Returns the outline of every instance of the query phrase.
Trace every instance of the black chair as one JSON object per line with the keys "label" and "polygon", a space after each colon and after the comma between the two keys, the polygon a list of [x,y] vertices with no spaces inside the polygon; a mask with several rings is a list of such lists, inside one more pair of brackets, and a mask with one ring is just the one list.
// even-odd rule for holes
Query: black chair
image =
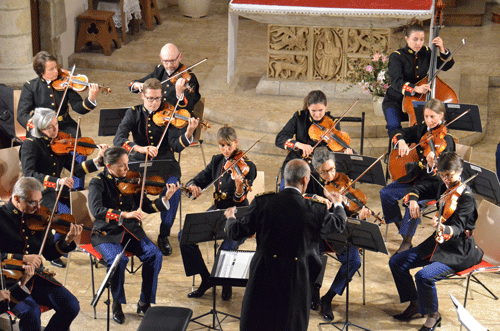
{"label": "black chair", "polygon": [[154,307],[150,307],[146,312],[137,330],[138,331],[186,331],[193,313],[192,309],[181,307],[172,307],[156,306]]}

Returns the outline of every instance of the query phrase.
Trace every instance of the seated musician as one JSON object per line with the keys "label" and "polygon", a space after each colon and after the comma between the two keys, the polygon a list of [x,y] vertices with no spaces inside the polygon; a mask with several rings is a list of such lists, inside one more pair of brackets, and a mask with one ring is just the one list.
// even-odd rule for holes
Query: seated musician
{"label": "seated musician", "polygon": [[[174,184],[166,184],[166,191],[163,197],[151,201],[144,194],[141,208],[141,193],[129,192],[122,193],[119,189],[119,184],[125,180],[128,170],[128,153],[123,147],[111,147],[104,152],[104,161],[106,169],[93,178],[89,185],[89,207],[91,214],[95,217],[94,228],[106,232],[106,235],[98,235],[93,233],[91,238],[92,244],[101,254],[110,268],[115,258],[123,249],[126,244],[130,240],[126,250],[137,256],[143,262],[142,273],[142,287],[137,309],[138,314],[146,312],[151,303],[155,303],[158,277],[162,264],[162,254],[147,236],[141,225],[144,216],[143,211],[147,213],[153,213],[166,210],[172,207],[169,200],[180,186]],[[120,304],[126,303],[124,288],[125,270],[129,259],[123,254],[118,267],[111,280],[111,290],[113,298],[113,320],[122,325],[126,319]]]}
{"label": "seated musician", "polygon": [[131,92],[136,93],[143,92],[143,86],[146,80],[152,78],[156,78],[162,83],[163,93],[163,102],[175,105],[179,99],[179,107],[188,110],[191,114],[195,105],[200,99],[199,84],[195,75],[189,70],[172,79],[168,79],[188,68],[181,63],[183,56],[174,44],[168,43],[163,46],[159,55],[161,63],[155,67],[154,71],[141,79],[130,82],[129,87]]}
{"label": "seated musician", "polygon": [[[323,187],[332,188],[336,193],[341,189],[334,189],[335,184],[343,174],[336,172],[335,154],[325,147],[318,147],[315,151],[312,160],[312,164],[316,172],[310,174],[315,177],[319,183],[313,178],[309,181],[305,196],[308,197],[313,197],[319,200],[323,200],[330,199],[330,193]],[[328,292],[322,297],[320,302],[321,314],[324,319],[331,321],[334,319],[331,303],[335,294],[342,295],[347,283],[346,273],[347,269],[347,250],[343,247],[333,247],[331,243],[324,242],[320,247],[320,252],[323,253],[326,245],[337,253],[338,259],[342,264]],[[355,247],[351,247],[349,254],[349,279],[351,279],[361,265],[359,250]],[[357,215],[361,219],[367,219],[371,212],[361,204],[358,209],[359,213],[349,211],[344,202],[344,208],[348,217],[353,217]],[[313,296],[312,309],[317,308],[319,296],[319,290],[321,286],[321,282],[315,284],[316,289],[313,289]],[[355,196],[351,199],[346,198],[343,200],[355,205]],[[322,266],[325,268],[326,264]]]}
{"label": "seated musician", "polygon": [[[172,184],[176,183],[180,180],[181,174],[180,166],[174,156],[174,152],[180,152],[192,142],[194,132],[199,123],[198,119],[191,117],[186,127],[181,129],[170,124],[163,140],[162,137],[166,126],[153,120],[155,114],[161,110],[162,102],[162,87],[159,80],[155,78],[150,78],[143,83],[141,95],[143,104],[128,109],[118,128],[113,142],[115,146],[121,146],[129,152],[131,161],[144,161],[146,153],[150,159],[168,161],[172,172],[163,174],[162,175],[167,183]],[[170,201],[170,209],[161,213],[161,222],[158,240],[158,246],[164,256],[169,256],[173,251],[168,239],[175,217],[180,198],[179,190]],[[158,143],[162,140],[161,146],[158,149]],[[130,132],[133,139],[129,140]],[[167,192],[165,188],[162,196]]]}
{"label": "seated musician", "polygon": [[[306,158],[311,156],[313,152],[313,147],[318,142],[311,139],[309,132],[311,126],[315,123],[321,123],[325,116],[332,121],[336,119],[327,110],[327,97],[321,90],[313,90],[304,98],[304,102],[302,110],[297,111],[277,135],[275,141],[275,146],[289,151],[282,165],[282,173],[285,166],[290,160],[300,158]],[[352,155],[352,148],[343,148],[337,151],[344,151]],[[318,146],[326,146],[325,142],[321,142]],[[335,128],[340,131],[340,125],[336,124]],[[279,188],[282,189],[284,181],[282,181]]]}
{"label": "seated musician", "polygon": [[[31,177],[21,177],[14,186],[12,196],[9,202],[0,209],[0,249],[4,258],[22,260],[25,264],[39,269],[42,265],[42,257],[39,253],[41,248],[45,233],[44,231],[32,231],[28,225],[32,217],[39,220],[36,215],[42,200],[43,187],[39,180]],[[27,287],[31,289],[31,293],[28,297],[16,304],[12,311],[19,319],[19,330],[24,331],[41,330],[41,312],[39,304],[55,310],[55,314],[51,318],[44,330],[48,331],[57,330],[68,330],[72,322],[79,313],[80,307],[77,298],[63,286],[53,278],[52,274],[42,271],[37,271],[32,279],[27,283]],[[55,243],[52,237],[48,237],[42,252],[44,259],[51,260],[61,256],[75,249],[74,239],[82,233],[82,225],[71,224],[68,233]]]}
{"label": "seated musician", "polygon": [[[467,185],[461,185],[460,177],[463,169],[463,162],[457,154],[452,152],[445,152],[440,155],[437,166],[439,176],[441,180],[417,184],[408,189],[406,198],[410,203],[410,214],[415,218],[419,216],[417,201],[426,198],[439,199],[441,195],[451,189],[457,189],[442,200],[446,207],[442,214],[433,218],[433,227],[439,226],[438,231],[432,234],[418,246],[392,256],[389,264],[401,302],[411,302],[405,311],[392,317],[396,319],[406,321],[417,313],[428,316],[420,331],[429,331],[434,330],[441,325],[441,316],[438,310],[438,300],[435,282],[445,278],[449,275],[469,268],[477,264],[482,260],[483,252],[474,241],[473,232],[478,215],[475,197]],[[415,283],[409,270],[424,267],[415,274]],[[456,199],[456,203],[449,202]]]}
{"label": "seated musician", "polygon": [[[202,193],[204,188],[209,188],[208,185],[214,183],[214,203],[208,210],[222,209],[226,209],[233,206],[248,206],[247,194],[256,176],[256,166],[245,156],[242,160],[246,165],[248,173],[244,176],[237,174],[236,170],[226,172],[219,180],[213,183],[224,171],[225,167],[230,165],[242,152],[238,149],[238,139],[235,131],[232,127],[225,125],[218,130],[217,137],[219,146],[221,153],[213,156],[211,161],[206,168],[186,184],[187,188],[194,197],[199,197]],[[212,285],[209,280],[210,274],[205,264],[198,245],[181,245],[180,247],[185,269],[186,276],[190,276],[200,274],[202,281],[198,289],[188,294],[188,298],[194,298],[201,297]],[[225,239],[221,244],[220,249],[225,250],[236,250],[242,242],[233,241],[229,239]],[[223,286],[222,296],[223,300],[229,300],[232,295],[232,290],[230,286]],[[235,166],[241,166],[240,162]],[[181,233],[178,234],[180,239]]]}
{"label": "seated musician", "polygon": [[[31,279],[35,272],[35,268],[33,265],[29,265],[23,264],[22,267],[23,271],[19,271],[22,275],[19,281],[13,273],[12,277],[6,275],[2,276],[4,279],[2,283],[2,290],[0,290],[0,315],[14,308],[17,303],[24,300],[30,295],[30,291],[26,286],[27,282]],[[2,261],[7,264],[10,262],[7,258],[7,253],[0,256]],[[6,270],[6,274],[9,273],[16,271],[9,271],[7,268],[2,270]],[[21,262],[22,264],[22,260],[17,260]],[[3,289],[4,287],[7,289]]]}
{"label": "seated musician", "polygon": [[380,192],[381,203],[385,219],[387,223],[395,223],[403,240],[401,245],[397,252],[401,252],[411,247],[411,242],[420,219],[413,219],[407,209],[403,219],[402,217],[398,202],[405,194],[407,187],[427,181],[439,181],[436,171],[436,159],[441,151],[455,151],[455,143],[452,136],[448,133],[444,125],[446,112],[445,108],[441,101],[435,99],[431,99],[424,105],[424,123],[413,126],[408,128],[396,130],[392,140],[394,147],[393,153],[402,157],[409,155],[410,149],[409,145],[413,143],[418,144],[421,140],[430,145],[425,137],[428,133],[432,134],[432,140],[436,148],[436,155],[429,147],[425,149],[420,146],[416,147],[416,154],[414,160],[410,163],[406,163],[405,158],[391,160],[389,165],[390,169],[402,170],[406,170],[406,174],[385,187]]}

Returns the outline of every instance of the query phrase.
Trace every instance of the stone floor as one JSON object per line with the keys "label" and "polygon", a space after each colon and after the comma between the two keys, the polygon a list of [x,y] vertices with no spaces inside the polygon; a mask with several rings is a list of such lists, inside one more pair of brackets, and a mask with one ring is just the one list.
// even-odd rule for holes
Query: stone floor
{"label": "stone floor", "polygon": [[[213,124],[213,128],[203,133],[205,155],[209,157],[219,151],[213,143],[214,133],[221,124],[228,123],[236,126],[243,149],[264,135],[263,145],[249,154],[259,170],[265,171],[265,190],[275,190],[275,177],[282,162],[284,153],[273,145],[275,135],[302,103],[301,97],[259,95],[254,91],[266,65],[266,26],[249,20],[240,20],[237,71],[231,84],[226,84],[227,16],[215,13],[200,19],[190,19],[182,16],[176,6],[162,10],[163,24],[150,31],[143,30],[130,37],[130,41],[107,58],[98,51],[73,54],[70,60],[77,64],[77,71],[88,75],[91,81],[110,86],[114,92],[97,97],[99,109],[125,107],[142,103],[140,97],[127,91],[128,81],[144,76],[158,63],[158,53],[163,43],[172,42],[178,45],[184,55],[184,63],[190,65],[208,56],[209,60],[194,70],[201,84],[201,92],[206,101],[206,119]],[[489,169],[495,169],[494,155],[499,138],[494,132],[500,129],[500,62],[500,25],[491,23],[491,5],[483,27],[450,27],[442,30],[441,35],[450,48],[456,47],[462,38],[467,37],[468,46],[457,54],[455,68],[443,75],[466,103],[479,104],[486,134],[474,138],[473,162]],[[388,255],[366,251],[364,264],[366,281],[356,275],[351,283],[349,318],[351,322],[373,330],[415,330],[423,324],[424,319],[418,318],[406,323],[397,322],[390,316],[403,310],[407,305],[400,304],[388,265]],[[177,217],[170,242],[174,250],[173,255],[164,258],[159,283],[156,305],[182,306],[192,308],[195,317],[209,311],[213,305],[209,291],[201,299],[188,299],[186,295],[193,289],[191,277],[185,277],[177,239],[181,221]],[[71,330],[104,330],[106,326],[106,309],[103,296],[97,307],[97,320],[93,317],[90,269],[87,254],[72,253],[66,285],[79,299],[82,310],[72,326]],[[467,308],[489,330],[500,329],[500,323],[496,314],[500,311],[499,301],[495,301],[479,285],[473,284],[471,289],[473,300],[469,300]],[[459,330],[459,323],[448,293],[463,301],[465,286],[464,280],[446,280],[437,285],[443,324],[440,330]],[[352,116],[358,116],[362,111],[366,111],[368,131],[365,147],[369,153],[375,155],[386,143],[383,118],[374,116],[370,99],[363,98]],[[142,278],[139,273],[126,275],[126,291],[128,302],[124,307],[127,322],[121,326],[111,321],[111,330],[135,330],[141,321],[135,312]],[[199,148],[189,148],[182,153],[181,165],[184,183],[204,168]],[[220,299],[220,288],[217,292],[217,310],[239,316],[244,288],[234,288],[232,300],[225,302]],[[99,143],[111,143],[113,137],[97,137],[98,110],[82,117],[83,132]],[[182,198],[182,213],[202,212],[211,205],[209,193],[194,201]],[[369,207],[380,212],[379,186],[360,184],[359,188],[367,194]],[[339,115],[353,102],[353,98],[337,98],[329,94],[329,110]],[[335,321],[345,322],[346,307],[345,296],[333,298]],[[401,240],[394,226],[389,226],[386,245],[390,254],[394,254]],[[340,264],[330,257],[321,293],[326,292]],[[144,224],[146,232],[155,242],[159,226],[159,215],[151,215]],[[429,220],[424,220],[414,239],[415,244],[422,241],[433,231]],[[500,294],[497,275],[479,275],[496,294]],[[322,319],[317,312],[312,311],[308,330],[316,330]],[[208,256],[208,268],[212,267],[212,243],[201,244],[203,254]],[[223,324],[224,330],[238,330],[238,322],[229,317]],[[104,279],[105,269],[100,267],[96,272],[96,287]],[[255,249],[255,239],[249,239],[241,249]],[[356,127],[346,124],[346,131],[356,137]],[[207,329],[191,323],[188,330],[202,330]],[[63,281],[65,270],[58,269],[57,279]],[[44,324],[48,321],[53,312],[43,313]],[[328,324],[319,330],[334,330]],[[363,283],[366,287],[366,300],[363,296]],[[359,140],[354,139],[353,146],[358,146]],[[211,318],[205,317],[205,323],[211,323]]]}

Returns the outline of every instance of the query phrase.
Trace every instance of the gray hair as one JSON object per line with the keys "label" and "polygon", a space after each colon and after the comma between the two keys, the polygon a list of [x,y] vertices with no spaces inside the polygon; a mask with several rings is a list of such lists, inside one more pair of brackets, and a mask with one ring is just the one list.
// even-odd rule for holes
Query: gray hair
{"label": "gray hair", "polygon": [[35,192],[37,191],[41,192],[43,191],[43,187],[41,183],[35,178],[31,177],[21,177],[15,184],[13,190],[12,197],[17,196],[25,200],[28,196],[28,192]]}
{"label": "gray hair", "polygon": [[37,138],[41,138],[43,135],[40,131],[47,128],[52,120],[56,114],[54,110],[47,108],[40,107],[35,109],[34,114],[32,118],[33,125],[34,127],[31,132],[31,135]]}
{"label": "gray hair", "polygon": [[293,159],[286,164],[284,171],[285,184],[294,186],[300,183],[303,178],[310,176],[310,169],[308,164],[304,160],[300,159]]}
{"label": "gray hair", "polygon": [[319,147],[315,149],[312,160],[312,164],[315,169],[316,169],[320,168],[322,164],[323,164],[329,160],[331,160],[335,163],[335,153],[331,151],[326,147],[322,146],[324,147]]}

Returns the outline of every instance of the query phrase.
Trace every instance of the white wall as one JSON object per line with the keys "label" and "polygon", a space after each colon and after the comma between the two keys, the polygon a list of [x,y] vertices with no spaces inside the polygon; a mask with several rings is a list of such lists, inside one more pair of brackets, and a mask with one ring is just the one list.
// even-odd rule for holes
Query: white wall
{"label": "white wall", "polygon": [[75,46],[76,42],[77,30],[77,16],[84,12],[85,8],[84,7],[86,0],[65,0],[66,18],[67,24],[67,28],[64,33],[60,35],[61,51],[62,56],[63,60],[62,67],[68,69],[68,58],[74,51]]}

